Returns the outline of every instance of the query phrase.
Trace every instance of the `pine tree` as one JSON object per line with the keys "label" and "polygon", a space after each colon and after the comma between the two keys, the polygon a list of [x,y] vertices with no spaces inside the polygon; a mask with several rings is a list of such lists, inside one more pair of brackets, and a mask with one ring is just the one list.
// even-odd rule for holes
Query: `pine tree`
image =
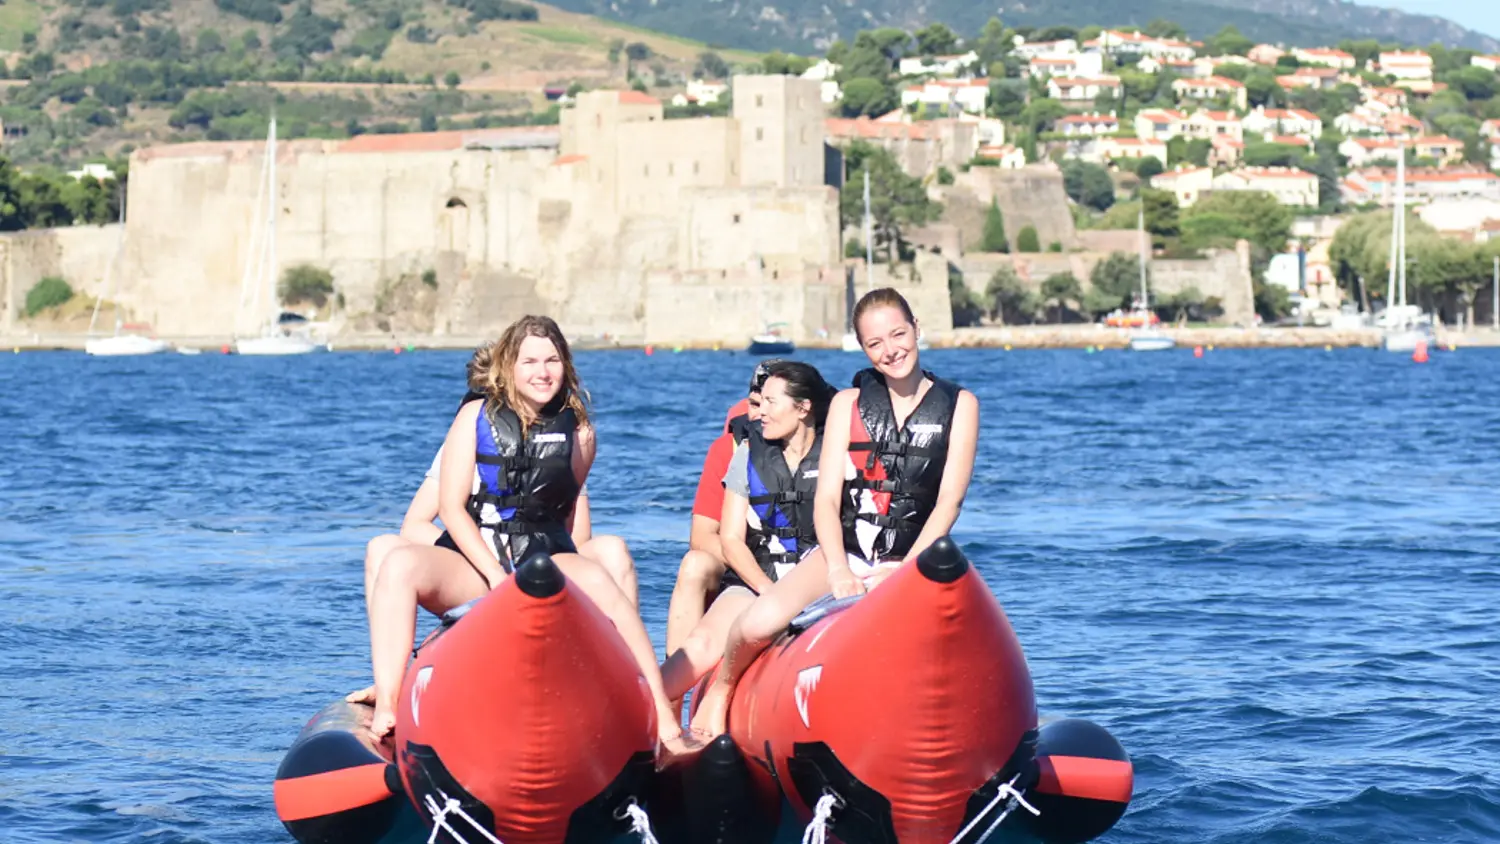
{"label": "pine tree", "polygon": [[1004,226],[1003,216],[996,200],[992,199],[991,205],[988,211],[984,225],[981,243],[981,251],[997,253],[1009,253],[1009,245]]}

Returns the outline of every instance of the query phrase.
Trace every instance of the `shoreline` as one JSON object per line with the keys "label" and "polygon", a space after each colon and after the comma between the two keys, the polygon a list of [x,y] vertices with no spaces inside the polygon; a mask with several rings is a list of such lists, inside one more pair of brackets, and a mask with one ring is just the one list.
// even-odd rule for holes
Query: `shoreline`
{"label": "shoreline", "polygon": [[[984,326],[935,332],[927,337],[933,349],[1126,349],[1130,330],[1077,324],[1071,325]],[[1375,328],[1341,329],[1302,327],[1242,327],[1161,328],[1161,334],[1174,338],[1179,348],[1283,349],[1288,348],[1380,348],[1381,332]],[[406,337],[355,334],[332,337],[331,350],[337,352],[469,351],[491,338],[429,335]],[[575,350],[745,351],[745,341],[711,343],[651,344],[641,339],[580,336],[569,340]],[[0,352],[82,351],[89,336],[80,332],[0,336]],[[1441,330],[1438,334],[1440,347],[1500,347],[1500,332],[1487,328],[1470,331]],[[174,347],[196,349],[205,354],[224,354],[234,340],[228,336],[160,336]],[[799,350],[840,350],[842,339],[830,337],[798,343]]]}

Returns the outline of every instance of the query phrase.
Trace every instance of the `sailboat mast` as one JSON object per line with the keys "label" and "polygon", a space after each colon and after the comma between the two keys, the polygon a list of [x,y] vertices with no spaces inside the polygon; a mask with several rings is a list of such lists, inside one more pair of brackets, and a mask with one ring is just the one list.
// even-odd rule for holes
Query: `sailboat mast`
{"label": "sailboat mast", "polygon": [[873,257],[873,233],[871,211],[871,194],[869,174],[867,161],[863,170],[863,197],[864,207],[863,230],[866,249],[866,259],[865,272],[867,288],[867,292],[873,289],[872,271]]}
{"label": "sailboat mast", "polygon": [[1142,309],[1149,309],[1146,275],[1146,245],[1144,229],[1144,199],[1141,206],[1138,210],[1138,266],[1140,285],[1140,301]]}
{"label": "sailboat mast", "polygon": [[268,192],[270,199],[268,210],[268,239],[269,265],[267,269],[267,293],[271,306],[270,327],[275,327],[279,313],[279,303],[276,293],[276,285],[278,274],[277,257],[276,224],[278,196],[276,149],[276,118],[273,110],[270,117],[270,138],[269,147],[271,152],[269,164],[270,179]]}
{"label": "sailboat mast", "polygon": [[[125,211],[124,194],[119,197],[118,215],[117,219],[121,229],[117,233],[115,251],[106,267],[105,288],[115,309],[116,323],[115,334],[118,335],[122,326],[118,304],[114,303],[115,295],[115,287],[117,280],[114,274],[115,266],[123,246]],[[101,305],[104,300],[104,296],[97,296],[88,331],[89,335],[93,334]]]}
{"label": "sailboat mast", "polygon": [[1405,151],[1404,143],[1398,143],[1397,178],[1397,223],[1399,235],[1398,239],[1399,249],[1397,263],[1398,282],[1397,301],[1404,308],[1407,301],[1406,235],[1407,231],[1406,218]]}

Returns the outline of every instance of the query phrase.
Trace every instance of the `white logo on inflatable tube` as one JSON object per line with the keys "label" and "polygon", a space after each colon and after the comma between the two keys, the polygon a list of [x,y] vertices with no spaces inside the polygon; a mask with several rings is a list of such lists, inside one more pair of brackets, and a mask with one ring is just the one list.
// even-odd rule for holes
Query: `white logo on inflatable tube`
{"label": "white logo on inflatable tube", "polygon": [[414,726],[420,726],[419,707],[419,701],[429,682],[433,671],[433,666],[425,666],[419,670],[412,687],[411,696],[411,707]]}
{"label": "white logo on inflatable tube", "polygon": [[811,693],[815,690],[820,680],[823,666],[819,665],[804,669],[799,672],[794,690],[794,700],[799,714],[805,728],[810,728],[808,709],[808,704]]}

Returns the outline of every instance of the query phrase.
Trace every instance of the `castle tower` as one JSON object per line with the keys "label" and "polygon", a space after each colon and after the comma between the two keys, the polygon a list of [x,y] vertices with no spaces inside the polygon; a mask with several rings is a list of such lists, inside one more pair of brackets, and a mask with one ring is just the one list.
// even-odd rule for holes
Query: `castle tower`
{"label": "castle tower", "polygon": [[755,75],[733,77],[733,115],[740,127],[740,181],[744,186],[815,187],[824,182],[824,147],[825,115],[818,81],[783,75]]}

